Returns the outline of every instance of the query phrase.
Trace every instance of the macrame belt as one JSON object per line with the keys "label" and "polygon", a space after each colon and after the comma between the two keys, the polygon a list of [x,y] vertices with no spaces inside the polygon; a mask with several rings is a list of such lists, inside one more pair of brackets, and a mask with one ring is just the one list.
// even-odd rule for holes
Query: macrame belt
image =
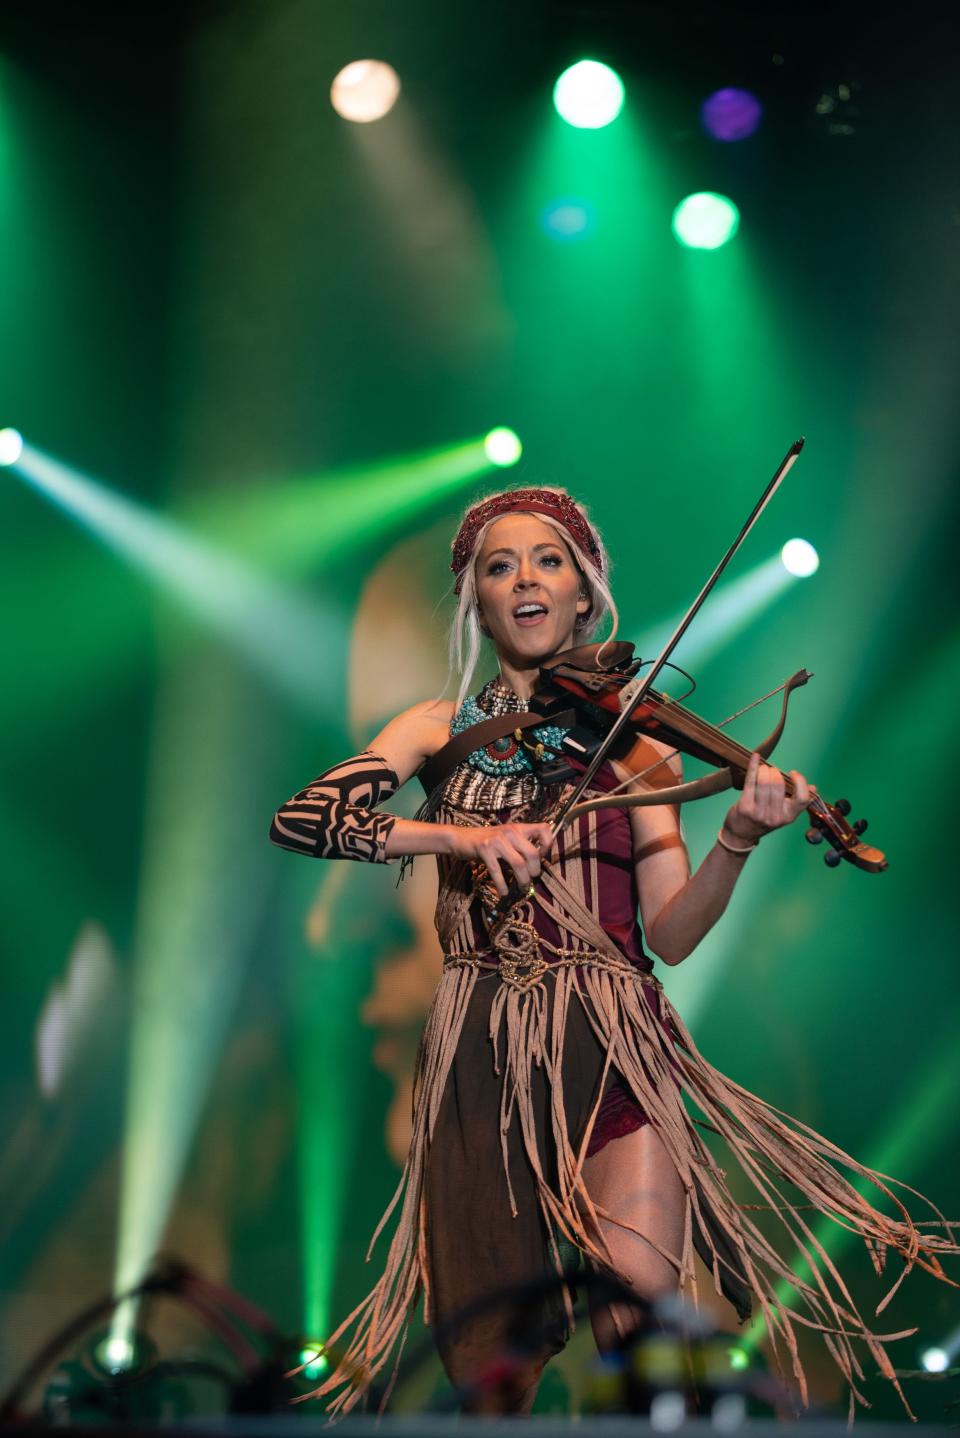
{"label": "macrame belt", "polygon": [[443,969],[458,967],[498,973],[501,980],[515,987],[524,989],[536,984],[545,973],[565,968],[597,968],[633,978],[660,991],[662,985],[652,972],[640,968],[625,958],[619,958],[595,949],[550,949],[553,956],[549,962],[540,955],[524,955],[498,954],[491,950],[467,951],[444,955]]}

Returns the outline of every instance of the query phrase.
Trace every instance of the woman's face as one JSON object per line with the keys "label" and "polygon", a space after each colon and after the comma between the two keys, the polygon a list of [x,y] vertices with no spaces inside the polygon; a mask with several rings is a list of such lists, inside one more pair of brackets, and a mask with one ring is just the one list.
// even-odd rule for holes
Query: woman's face
{"label": "woman's face", "polygon": [[500,654],[519,667],[531,667],[555,653],[573,646],[576,618],[590,610],[590,601],[583,591],[583,582],[567,545],[555,529],[535,515],[519,513],[503,516],[490,525],[475,564],[476,589],[481,620]]}

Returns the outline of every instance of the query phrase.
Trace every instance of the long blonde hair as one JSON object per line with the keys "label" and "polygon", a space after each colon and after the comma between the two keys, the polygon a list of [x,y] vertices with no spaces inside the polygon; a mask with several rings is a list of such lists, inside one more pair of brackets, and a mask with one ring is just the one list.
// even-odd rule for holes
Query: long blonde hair
{"label": "long blonde hair", "polygon": [[[480,655],[483,636],[478,617],[476,580],[476,563],[488,530],[502,514],[489,519],[478,532],[470,558],[463,572],[458,604],[449,633],[449,671],[461,674],[455,706],[458,711],[467,696]],[[585,644],[594,638],[607,615],[612,619],[607,641],[615,636],[618,626],[618,613],[605,575],[609,575],[609,560],[601,537],[591,521],[600,551],[602,570],[591,556],[579,546],[567,528],[549,515],[519,509],[511,512],[529,513],[557,531],[571,555],[582,580],[591,607],[577,622],[578,639]],[[549,486],[553,493],[565,493],[554,486]]]}

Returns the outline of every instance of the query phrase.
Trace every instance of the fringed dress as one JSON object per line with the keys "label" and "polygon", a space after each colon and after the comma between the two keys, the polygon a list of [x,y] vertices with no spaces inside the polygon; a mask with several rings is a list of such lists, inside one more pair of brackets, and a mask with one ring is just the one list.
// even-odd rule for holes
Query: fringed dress
{"label": "fringed dress", "polygon": [[[395,1222],[383,1275],[371,1293],[327,1341],[339,1363],[315,1394],[331,1395],[330,1412],[345,1412],[389,1380],[421,1294],[450,1379],[464,1386],[503,1352],[511,1324],[510,1306],[482,1305],[484,1298],[569,1267],[570,1247],[603,1270],[612,1267],[583,1178],[584,1159],[604,1143],[647,1122],[656,1126],[685,1192],[681,1253],[670,1255],[680,1293],[697,1302],[696,1253],[742,1322],[759,1311],[771,1338],[775,1362],[808,1402],[797,1329],[816,1329],[850,1387],[850,1406],[862,1401],[862,1348],[900,1391],[885,1345],[904,1334],[873,1333],[813,1228],[823,1215],[863,1238],[878,1274],[892,1249],[903,1262],[879,1313],[914,1263],[945,1279],[937,1255],[959,1252],[956,1232],[930,1204],[934,1220],[918,1227],[893,1189],[915,1192],[861,1165],[822,1136],[725,1077],[703,1057],[652,971],[638,928],[631,825],[624,809],[589,812],[563,831],[534,891],[504,919],[492,919],[470,865],[441,857],[436,924],[445,964],[422,1037],[415,1076],[412,1143],[400,1184],[374,1236]],[[543,818],[557,800],[529,773],[501,779],[466,762],[429,806],[436,822],[468,825]],[[526,1344],[544,1360],[563,1346],[572,1324],[569,1292],[561,1283],[524,1311]],[[717,1134],[756,1192],[749,1207],[733,1201],[723,1168],[705,1144],[701,1131]],[[479,697],[487,714],[523,705],[497,682]],[[893,1213],[883,1214],[858,1192],[844,1172],[883,1192]],[[773,1243],[751,1216],[759,1205],[778,1217],[780,1241]],[[612,771],[600,769],[594,787],[612,788]]]}

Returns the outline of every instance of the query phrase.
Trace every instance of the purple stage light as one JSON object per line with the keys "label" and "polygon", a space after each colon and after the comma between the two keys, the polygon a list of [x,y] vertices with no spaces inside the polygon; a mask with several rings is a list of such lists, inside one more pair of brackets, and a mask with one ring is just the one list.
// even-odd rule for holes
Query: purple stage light
{"label": "purple stage light", "polygon": [[713,93],[704,101],[701,110],[701,120],[706,131],[717,140],[728,142],[739,141],[754,134],[761,123],[763,108],[759,100],[748,91],[735,88],[724,88]]}

